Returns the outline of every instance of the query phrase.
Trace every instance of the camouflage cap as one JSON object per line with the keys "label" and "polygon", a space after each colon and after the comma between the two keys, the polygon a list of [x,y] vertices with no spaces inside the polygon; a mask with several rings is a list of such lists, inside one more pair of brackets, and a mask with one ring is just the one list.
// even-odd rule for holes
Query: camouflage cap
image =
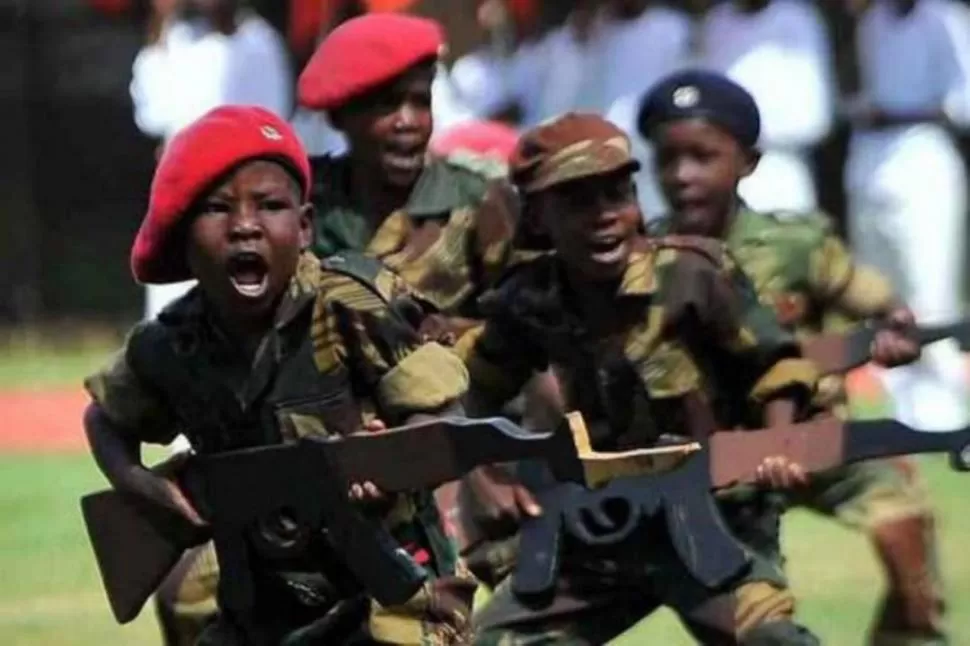
{"label": "camouflage cap", "polygon": [[524,193],[534,193],[556,185],[587,177],[605,174],[624,169],[634,172],[641,166],[631,155],[630,141],[624,132],[598,115],[581,113],[568,113],[540,125],[522,135],[512,155],[510,162],[510,180]]}

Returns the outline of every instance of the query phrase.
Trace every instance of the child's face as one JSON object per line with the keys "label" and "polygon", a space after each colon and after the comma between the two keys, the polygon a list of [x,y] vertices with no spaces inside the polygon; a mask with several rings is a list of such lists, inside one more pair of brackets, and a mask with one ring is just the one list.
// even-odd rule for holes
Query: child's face
{"label": "child's face", "polygon": [[550,237],[558,255],[568,267],[591,280],[604,281],[619,278],[626,268],[642,219],[630,170],[623,170],[613,173],[574,180],[551,188],[532,197],[536,202],[536,214],[544,230]]}
{"label": "child's face", "polygon": [[280,164],[259,160],[242,165],[219,186],[201,200],[197,213],[189,224],[187,246],[188,265],[207,297],[225,317],[241,321],[260,319],[272,311],[295,271],[300,254],[312,242],[311,207],[303,204],[297,182]]}
{"label": "child's face", "polygon": [[424,166],[424,159],[432,131],[431,89],[435,68],[432,64],[415,66],[398,78],[353,101],[336,112],[335,125],[344,132],[349,141],[352,156],[372,168],[379,169],[385,182],[395,187],[409,187],[416,181]]}
{"label": "child's face", "polygon": [[728,132],[702,119],[689,119],[662,124],[653,134],[652,141],[655,147],[657,170],[664,195],[684,232],[712,236],[720,235],[734,206],[738,182],[753,171],[757,163],[757,152],[743,148]]}

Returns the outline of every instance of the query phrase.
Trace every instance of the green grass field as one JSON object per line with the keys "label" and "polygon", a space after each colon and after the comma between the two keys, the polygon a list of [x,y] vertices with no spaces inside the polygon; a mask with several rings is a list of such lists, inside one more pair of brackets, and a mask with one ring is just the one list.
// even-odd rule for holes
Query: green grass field
{"label": "green grass field", "polygon": [[[160,645],[150,607],[131,626],[116,626],[102,594],[94,561],[85,538],[77,502],[79,495],[105,485],[90,459],[82,455],[34,456],[0,456],[0,558],[0,645],[33,646]],[[820,636],[826,645],[861,646],[883,582],[866,540],[829,522],[796,511],[785,519],[785,547],[802,620]],[[970,537],[970,517],[965,510],[965,491],[970,482],[949,471],[941,458],[933,457],[921,461],[939,513],[941,554],[949,605],[949,622],[954,646],[970,645],[970,555],[965,544]],[[61,359],[40,361],[34,350],[0,367],[0,386],[76,384],[83,373],[103,359],[103,349]],[[642,644],[688,645],[692,643],[669,613],[659,612],[617,643],[625,645]]]}

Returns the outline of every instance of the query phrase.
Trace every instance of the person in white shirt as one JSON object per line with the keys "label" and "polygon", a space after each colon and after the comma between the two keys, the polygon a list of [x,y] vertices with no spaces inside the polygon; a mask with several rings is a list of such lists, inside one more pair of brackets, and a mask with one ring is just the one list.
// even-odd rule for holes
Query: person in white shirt
{"label": "person in white shirt", "polygon": [[[967,19],[950,0],[875,0],[862,15],[857,33],[862,95],[849,106],[854,127],[845,171],[850,239],[861,261],[875,266],[889,276],[921,324],[948,323],[962,316],[962,281],[967,209],[967,170],[948,128],[970,123],[970,54],[960,22]],[[945,341],[926,348],[920,363],[886,372],[883,379],[896,404],[898,417],[921,428],[950,429],[967,424],[968,391],[964,363],[955,342]]]}
{"label": "person in white shirt", "polygon": [[644,218],[648,220],[666,213],[668,208],[655,178],[652,148],[639,134],[636,124],[640,101],[659,80],[689,65],[692,60],[692,20],[687,13],[668,4],[647,0],[607,0],[593,36],[596,58],[596,77],[599,81],[597,110],[631,137],[632,155],[640,161],[641,167],[635,176],[638,198]]}
{"label": "person in white shirt", "polygon": [[[155,4],[168,14],[157,41],[144,46],[134,61],[130,92],[133,103],[135,123],[144,134],[160,140],[162,146],[184,127],[213,108],[229,104],[259,105],[287,118],[291,112],[293,77],[284,41],[272,26],[253,12],[241,8],[236,0],[188,0],[184,3],[156,0]],[[146,288],[145,318],[154,318],[164,306],[187,291],[195,282],[190,281]]]}
{"label": "person in white shirt", "polygon": [[701,65],[726,75],[754,96],[762,117],[762,135],[758,145],[763,154],[757,170],[739,186],[740,195],[757,211],[809,212],[818,208],[815,184],[809,160],[810,151],[829,134],[833,125],[835,84],[833,57],[824,21],[811,0],[732,0],[713,7],[705,18],[701,35]]}
{"label": "person in white shirt", "polygon": [[[655,82],[689,63],[692,25],[687,13],[655,0],[607,0],[603,2],[579,2],[564,24],[548,32],[538,41],[521,44],[503,69],[491,68],[493,74],[504,74],[504,100],[517,102],[522,114],[521,127],[528,128],[568,111],[583,111],[601,114],[626,132],[631,138],[634,154],[642,164],[636,177],[639,199],[645,215],[660,215],[666,210],[653,176],[649,146],[637,133],[635,121],[640,99]],[[480,65],[478,72],[485,78],[486,68]]]}

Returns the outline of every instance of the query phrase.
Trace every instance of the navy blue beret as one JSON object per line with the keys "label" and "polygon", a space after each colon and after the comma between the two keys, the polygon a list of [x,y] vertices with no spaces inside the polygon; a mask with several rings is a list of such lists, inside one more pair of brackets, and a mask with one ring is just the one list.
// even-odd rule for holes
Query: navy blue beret
{"label": "navy blue beret", "polygon": [[670,75],[661,80],[650,90],[641,103],[637,121],[638,131],[647,139],[654,128],[664,123],[677,120],[699,118],[715,123],[730,133],[745,147],[753,147],[759,138],[760,130],[760,114],[753,97],[742,87],[721,74],[698,70],[687,70]]}

